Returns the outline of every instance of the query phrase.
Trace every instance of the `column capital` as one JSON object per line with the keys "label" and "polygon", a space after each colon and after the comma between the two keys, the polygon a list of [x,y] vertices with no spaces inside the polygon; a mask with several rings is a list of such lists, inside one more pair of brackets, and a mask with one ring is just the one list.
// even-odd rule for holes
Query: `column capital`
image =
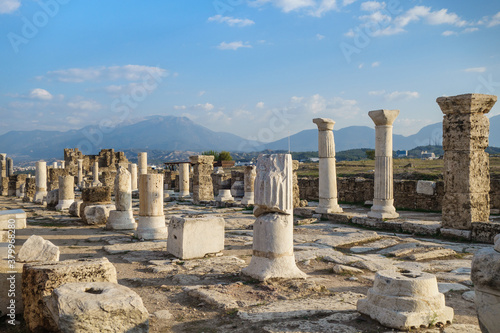
{"label": "column capital", "polygon": [[392,126],[393,123],[399,114],[400,110],[392,110],[380,109],[382,110],[377,110],[371,111],[370,110],[368,114],[375,124],[377,126]]}
{"label": "column capital", "polygon": [[321,131],[329,131],[333,130],[334,125],[335,123],[336,122],[331,119],[325,118],[314,118],[313,121],[318,127],[318,130]]}
{"label": "column capital", "polygon": [[472,93],[470,94],[465,94],[454,96],[444,97],[440,97],[436,99],[436,101],[444,114],[474,114],[472,113],[484,114],[488,113],[497,101],[497,96],[493,95],[479,94]]}

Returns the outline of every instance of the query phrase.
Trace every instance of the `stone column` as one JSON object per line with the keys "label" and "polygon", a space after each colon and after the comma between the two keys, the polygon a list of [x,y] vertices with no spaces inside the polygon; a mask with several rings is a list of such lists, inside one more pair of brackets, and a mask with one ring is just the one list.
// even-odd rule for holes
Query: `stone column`
{"label": "stone column", "polygon": [[342,212],[342,208],[338,204],[337,186],[335,158],[335,148],[333,132],[332,131],[335,123],[333,120],[325,118],[316,118],[312,120],[318,127],[318,143],[319,165],[319,204],[315,211],[320,214],[337,213]]}
{"label": "stone column", "polygon": [[132,191],[134,191],[138,189],[137,182],[137,164],[130,163],[128,166],[128,169],[131,175],[131,185]]}
{"label": "stone column", "polygon": [[9,177],[13,175],[14,175],[14,169],[13,162],[12,158],[7,158],[6,165],[7,163],[7,176]]}
{"label": "stone column", "polygon": [[136,237],[140,239],[150,240],[159,239],[166,239],[168,234],[163,209],[163,182],[164,178],[162,174],[143,174],[139,176],[139,192],[140,204],[138,224],[136,232]]}
{"label": "stone column", "polygon": [[52,163],[52,168],[57,169],[58,168],[58,164],[56,160],[55,162]]}
{"label": "stone column", "polygon": [[7,177],[7,158],[5,153],[1,153],[3,154],[0,154],[0,181],[2,177]]}
{"label": "stone column", "polygon": [[83,159],[79,159],[77,160],[78,166],[78,172],[77,183],[80,188],[84,187],[83,186]]}
{"label": "stone column", "polygon": [[189,179],[191,163],[180,163],[179,166],[179,197],[188,197],[190,196],[189,187]]}
{"label": "stone column", "polygon": [[101,184],[101,182],[99,180],[99,163],[96,161],[93,166],[93,179],[92,186],[100,186]]}
{"label": "stone column", "polygon": [[211,176],[213,170],[213,166],[214,156],[200,155],[195,156],[190,156],[190,162],[194,164],[193,181],[193,201],[195,204],[199,204],[203,201],[209,201],[214,200],[212,177]]}
{"label": "stone column", "polygon": [[147,152],[141,152],[139,153],[138,154],[138,175],[147,174]]}
{"label": "stone column", "polygon": [[65,169],[65,161],[61,161],[60,163],[60,167],[61,169]]}
{"label": "stone column", "polygon": [[369,112],[369,116],[375,122],[375,133],[376,137],[375,158],[374,191],[374,198],[371,210],[368,214],[369,217],[385,219],[397,218],[399,215],[396,211],[394,206],[393,191],[393,151],[392,136],[393,122],[399,114],[399,110],[377,110]]}
{"label": "stone column", "polygon": [[442,228],[470,230],[473,222],[488,222],[490,210],[489,192],[490,188],[489,169],[489,155],[483,150],[488,147],[489,125],[489,120],[486,116],[497,100],[497,96],[478,94],[466,94],[457,96],[437,98],[437,103],[444,114],[443,125],[444,168],[443,173],[445,193],[442,202]]}
{"label": "stone column", "polygon": [[245,190],[244,195],[241,202],[244,205],[253,205],[254,203],[254,184],[256,176],[256,167],[254,166],[246,166],[244,170],[244,186]]}
{"label": "stone column", "polygon": [[115,191],[115,204],[116,210],[111,211],[106,225],[106,229],[113,230],[129,230],[136,229],[137,225],[133,216],[132,205],[132,197],[131,174],[126,168],[120,166],[117,171],[114,187]]}
{"label": "stone column", "polygon": [[292,160],[290,154],[275,154],[271,155],[260,155],[257,164],[257,174],[255,182],[255,203],[254,214],[257,218],[253,227],[254,232],[253,239],[253,254],[250,264],[242,270],[243,274],[262,281],[273,278],[305,278],[306,274],[299,270],[295,262],[293,247],[293,199],[292,188],[293,184],[292,169]]}
{"label": "stone column", "polygon": [[59,192],[58,190],[59,200],[56,206],[56,210],[60,211],[63,210],[67,210],[75,200],[74,185],[74,176],[67,175],[69,176],[59,176]]}
{"label": "stone column", "polygon": [[36,164],[36,172],[35,176],[36,182],[36,188],[34,197],[33,201],[40,204],[42,203],[47,194],[47,171],[46,162],[44,161],[37,161]]}

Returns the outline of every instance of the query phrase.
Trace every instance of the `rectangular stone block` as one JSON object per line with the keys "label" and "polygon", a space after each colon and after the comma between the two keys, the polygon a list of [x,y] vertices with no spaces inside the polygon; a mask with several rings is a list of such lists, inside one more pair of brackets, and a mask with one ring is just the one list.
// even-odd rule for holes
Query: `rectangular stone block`
{"label": "rectangular stone block", "polygon": [[45,305],[46,300],[50,297],[54,289],[66,283],[77,282],[110,282],[117,283],[116,268],[105,258],[91,259],[70,260],[57,262],[43,263],[25,264],[23,268],[22,279],[22,296],[24,304],[24,318],[28,327],[32,331],[56,331],[56,327]]}
{"label": "rectangular stone block", "polygon": [[177,257],[183,259],[201,258],[210,253],[218,253],[224,249],[224,230],[225,222],[222,217],[210,217],[206,216],[196,217],[174,217],[171,220],[169,225],[167,247],[167,251]]}
{"label": "rectangular stone block", "polygon": [[443,199],[442,208],[442,227],[463,230],[471,230],[471,222],[484,222],[489,220],[489,197],[488,193],[446,193]]}
{"label": "rectangular stone block", "polygon": [[195,164],[202,163],[209,164],[213,164],[214,158],[214,156],[204,155],[196,155],[194,156],[190,156],[189,158],[191,163]]}
{"label": "rectangular stone block", "polygon": [[448,151],[444,153],[444,165],[443,176],[445,184],[446,193],[465,193],[469,192],[478,193],[488,193],[490,188],[489,172],[489,155],[483,151]]}
{"label": "rectangular stone block", "polygon": [[9,226],[11,225],[8,220],[14,220],[15,229],[22,229],[26,228],[26,222],[27,214],[22,209],[18,209],[16,210],[4,210],[0,211],[0,230],[8,230],[13,228]]}
{"label": "rectangular stone block", "polygon": [[434,195],[436,184],[435,182],[431,181],[425,181],[419,180],[417,183],[416,193],[418,194],[429,195]]}
{"label": "rectangular stone block", "polygon": [[443,118],[443,146],[444,150],[483,150],[488,147],[489,141],[489,120],[485,115],[476,113],[477,114],[451,114]]}

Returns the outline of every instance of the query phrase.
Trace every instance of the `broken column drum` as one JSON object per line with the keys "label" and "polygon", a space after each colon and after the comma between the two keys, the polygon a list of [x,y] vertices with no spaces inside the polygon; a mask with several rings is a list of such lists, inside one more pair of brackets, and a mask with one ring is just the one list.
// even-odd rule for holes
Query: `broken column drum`
{"label": "broken column drum", "polygon": [[56,169],[57,167],[58,169],[58,165],[57,161],[52,163],[52,168]]}
{"label": "broken column drum", "polygon": [[120,166],[117,171],[114,184],[115,194],[115,204],[116,210],[111,211],[106,225],[106,229],[113,230],[129,230],[136,229],[137,225],[133,216],[132,205],[132,197],[131,174],[126,168]]}
{"label": "broken column drum", "polygon": [[83,187],[83,159],[79,159],[77,160],[78,166],[78,171],[77,184],[79,187]]}
{"label": "broken column drum", "polygon": [[257,164],[257,174],[255,182],[255,203],[254,214],[257,218],[254,224],[253,247],[253,253],[250,265],[242,270],[244,274],[261,281],[276,278],[303,278],[307,276],[296,266],[293,248],[293,198],[292,189],[293,183],[291,154],[274,154],[272,155],[260,155]]}
{"label": "broken column drum", "polygon": [[132,191],[134,191],[138,189],[137,180],[137,164],[131,163],[128,165],[128,169],[131,175],[131,185]]}
{"label": "broken column drum", "polygon": [[193,201],[195,204],[199,204],[203,201],[209,201],[214,200],[213,183],[211,175],[213,171],[213,166],[214,156],[200,155],[195,156],[190,156],[190,161],[193,165]]}
{"label": "broken column drum", "polygon": [[100,186],[101,184],[101,182],[99,180],[99,163],[96,161],[93,166],[93,179],[92,186]]}
{"label": "broken column drum", "polygon": [[138,174],[140,175],[147,174],[147,152],[142,152],[138,153]]}
{"label": "broken column drum", "polygon": [[325,118],[316,118],[312,120],[318,127],[318,144],[319,166],[319,204],[315,211],[322,214],[343,212],[341,208],[338,204],[335,158],[335,146],[333,133],[332,131],[335,123],[333,120]]}
{"label": "broken column drum", "polygon": [[489,120],[486,116],[497,100],[497,96],[478,94],[466,94],[450,97],[440,97],[436,101],[444,114],[443,127],[444,171],[443,169],[444,191],[445,191],[442,203],[442,228],[470,230],[473,222],[485,222],[489,221],[490,205],[489,192],[490,188],[489,169],[489,156],[484,150],[488,147],[489,125]]}
{"label": "broken column drum", "polygon": [[254,192],[255,186],[254,186],[256,175],[256,167],[254,166],[246,166],[244,172],[244,190],[245,188],[244,196],[242,199],[241,203],[244,205],[253,205],[254,203]]}
{"label": "broken column drum", "polygon": [[163,209],[163,182],[164,178],[162,174],[143,174],[139,176],[139,190],[140,206],[137,230],[136,231],[136,237],[142,239],[150,240],[157,239],[167,239],[167,231]]}
{"label": "broken column drum", "polygon": [[2,177],[7,177],[7,171],[6,158],[7,158],[5,153],[1,153],[0,156],[0,181]]}
{"label": "broken column drum", "polygon": [[74,201],[75,197],[74,188],[74,176],[67,175],[69,176],[59,176],[59,192],[58,190],[59,200],[57,205],[55,210],[68,210],[71,205]]}
{"label": "broken column drum", "polygon": [[180,163],[179,166],[179,197],[189,197],[190,194],[189,189],[189,181],[190,167],[191,167],[190,163]]}
{"label": "broken column drum", "polygon": [[375,125],[376,144],[375,152],[374,196],[373,205],[368,213],[369,217],[385,219],[390,219],[400,217],[396,211],[394,206],[393,191],[393,146],[392,142],[393,138],[392,134],[393,122],[399,114],[399,110],[377,110],[368,112]]}
{"label": "broken column drum", "polygon": [[36,182],[36,188],[34,197],[33,201],[36,203],[42,203],[47,194],[47,173],[46,162],[44,161],[37,161],[36,164],[36,172],[35,176]]}

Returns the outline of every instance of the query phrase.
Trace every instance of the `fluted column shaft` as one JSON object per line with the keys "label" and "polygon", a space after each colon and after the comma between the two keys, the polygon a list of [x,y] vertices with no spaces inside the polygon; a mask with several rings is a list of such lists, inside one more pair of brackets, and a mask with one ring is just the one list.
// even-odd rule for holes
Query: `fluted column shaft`
{"label": "fluted column shaft", "polygon": [[37,161],[36,163],[36,167],[35,180],[36,188],[34,197],[33,201],[36,203],[42,203],[44,198],[47,194],[47,171],[46,162],[44,161]]}
{"label": "fluted column shaft", "polygon": [[190,163],[180,163],[179,166],[179,196],[182,197],[190,196],[189,187]]}

